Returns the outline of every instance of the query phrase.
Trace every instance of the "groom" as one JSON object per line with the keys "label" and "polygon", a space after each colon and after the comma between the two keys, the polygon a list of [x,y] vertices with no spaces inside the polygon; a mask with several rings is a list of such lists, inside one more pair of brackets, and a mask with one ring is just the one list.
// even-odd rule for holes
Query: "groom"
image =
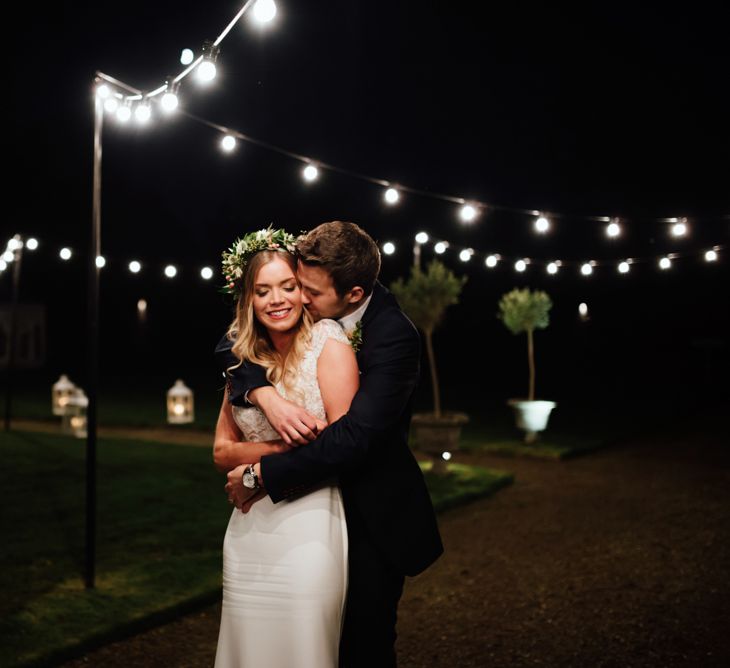
{"label": "groom", "polygon": [[[443,551],[431,501],[422,474],[407,444],[414,390],[419,376],[420,343],[418,333],[399,307],[394,297],[376,280],[380,269],[380,253],[373,239],[354,223],[336,221],[322,224],[307,234],[297,245],[298,271],[306,307],[315,320],[328,317],[339,321],[356,345],[361,384],[348,413],[317,436],[317,420],[301,408],[281,397],[267,381],[263,368],[246,363],[228,374],[229,401],[236,406],[258,405],[285,442],[307,444],[282,454],[266,456],[252,470],[274,503],[304,493],[335,476],[340,482],[348,528],[349,577],[347,601],[340,647],[340,667],[395,666],[396,613],[405,577],[416,575],[433,563]],[[255,500],[254,492],[242,487],[243,466],[229,472],[227,490],[238,502]],[[225,338],[216,347],[216,356],[224,370],[239,362],[231,352],[231,342]]]}

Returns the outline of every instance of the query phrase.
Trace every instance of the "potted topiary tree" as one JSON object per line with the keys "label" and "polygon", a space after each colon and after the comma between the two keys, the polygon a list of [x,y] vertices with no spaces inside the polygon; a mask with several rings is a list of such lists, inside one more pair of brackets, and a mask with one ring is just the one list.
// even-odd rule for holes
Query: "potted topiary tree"
{"label": "potted topiary tree", "polygon": [[458,277],[438,261],[432,261],[424,272],[417,266],[412,268],[410,277],[407,282],[399,279],[391,285],[391,289],[399,301],[406,314],[423,333],[425,340],[431,377],[434,409],[432,414],[415,414],[412,421],[417,449],[434,456],[434,471],[444,472],[446,467],[441,453],[457,449],[462,427],[468,422],[467,414],[454,412],[442,412],[440,390],[433,346],[433,333],[436,327],[442,323],[447,307],[457,303],[467,277]]}
{"label": "potted topiary tree", "polygon": [[549,323],[549,312],[553,303],[544,291],[533,291],[526,289],[515,289],[503,295],[499,303],[499,312],[497,316],[513,334],[526,333],[528,346],[529,386],[527,399],[512,399],[507,402],[514,410],[518,428],[525,430],[525,443],[535,443],[538,433],[545,429],[551,412],[556,406],[556,402],[535,400],[535,368],[533,334],[535,329],[545,329]]}

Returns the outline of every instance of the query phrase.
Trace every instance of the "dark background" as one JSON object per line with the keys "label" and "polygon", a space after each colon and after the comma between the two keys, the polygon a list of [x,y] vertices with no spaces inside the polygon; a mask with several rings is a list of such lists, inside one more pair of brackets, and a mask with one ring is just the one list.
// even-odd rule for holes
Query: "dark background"
{"label": "dark background", "polygon": [[[728,242],[730,130],[729,58],[721,5],[686,4],[677,10],[664,3],[585,3],[579,10],[522,3],[356,2],[348,0],[280,1],[276,24],[261,33],[245,20],[223,41],[217,82],[204,91],[188,78],[183,84],[180,103],[194,114],[313,158],[416,188],[519,208],[562,213],[549,236],[535,235],[530,217],[491,209],[470,226],[459,222],[454,204],[407,195],[397,207],[385,207],[379,187],[326,171],[313,186],[303,184],[299,163],[246,143],[224,156],[213,131],[181,116],[140,129],[107,123],[104,133],[102,251],[109,263],[101,272],[102,382],[197,379],[197,390],[211,393],[219,383],[211,352],[231,316],[231,304],[217,292],[218,280],[203,282],[197,273],[203,264],[217,268],[220,253],[236,236],[272,223],[295,232],[335,218],[357,221],[380,242],[395,241],[398,253],[383,260],[383,283],[408,273],[413,235],[421,230],[479,252],[468,266],[450,252],[442,260],[469,278],[460,305],[452,308],[436,342],[447,407],[500,406],[505,398],[526,393],[525,341],[512,337],[495,317],[499,295],[518,285],[546,289],[555,303],[550,328],[536,336],[539,396],[573,403],[624,397],[634,404],[727,398],[729,312],[727,248],[713,266],[701,260],[705,248]],[[65,371],[82,384],[85,373],[86,253],[91,228],[92,84],[96,69],[148,91],[179,70],[179,51],[216,37],[241,6],[233,2],[132,2],[26,5],[14,25],[12,124],[6,127],[9,216],[2,223],[3,235],[37,236],[42,246],[24,258],[21,301],[48,306],[48,378]],[[482,258],[488,252],[550,260],[649,258],[624,277],[610,264],[584,279],[573,266],[550,278],[537,266],[520,276],[506,265],[488,272]],[[624,236],[611,242],[587,215],[621,216]],[[684,240],[670,240],[664,216],[688,216],[692,233]],[[663,273],[656,268],[655,258],[667,252],[693,253]],[[149,301],[146,326],[137,323],[137,299]],[[9,271],[0,276],[0,302],[9,299]],[[57,259],[61,245],[77,251],[71,263]],[[172,282],[161,274],[168,261],[181,271]],[[577,303],[587,302],[591,320],[579,322]],[[125,267],[135,257],[145,264],[137,277]],[[428,380],[424,378],[421,402],[428,402]]]}

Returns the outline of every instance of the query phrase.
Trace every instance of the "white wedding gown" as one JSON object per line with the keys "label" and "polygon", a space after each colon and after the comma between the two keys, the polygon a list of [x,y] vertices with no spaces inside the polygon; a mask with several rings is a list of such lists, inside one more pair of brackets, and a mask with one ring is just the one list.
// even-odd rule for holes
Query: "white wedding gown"
{"label": "white wedding gown", "polygon": [[[329,485],[300,497],[273,504],[268,496],[257,502],[246,515],[234,508],[223,543],[223,597],[221,622],[215,664],[215,668],[336,668],[338,661],[338,650],[347,586],[347,532],[341,494],[338,487]],[[301,361],[293,392],[286,393],[277,385],[277,390],[318,418],[325,419],[325,412],[317,381],[317,360],[327,339],[332,338],[347,343],[348,339],[339,324],[331,320],[321,320],[313,326],[311,341]],[[233,416],[246,441],[263,441],[279,438],[258,408],[242,408],[233,406]]]}

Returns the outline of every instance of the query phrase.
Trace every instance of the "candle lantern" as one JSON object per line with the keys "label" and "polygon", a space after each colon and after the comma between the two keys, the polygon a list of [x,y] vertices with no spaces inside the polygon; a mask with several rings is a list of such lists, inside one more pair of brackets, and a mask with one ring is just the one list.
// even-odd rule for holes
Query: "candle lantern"
{"label": "candle lantern", "polygon": [[62,431],[78,438],[87,438],[87,421],[88,399],[82,389],[76,388],[73,395],[66,402],[62,425]]}
{"label": "candle lantern", "polygon": [[61,416],[65,414],[68,401],[73,397],[77,387],[68,378],[64,373],[52,387],[52,407],[53,415]]}
{"label": "candle lantern", "polygon": [[171,424],[181,424],[192,423],[194,419],[194,410],[193,393],[191,389],[187,387],[181,379],[177,379],[175,384],[167,393],[167,421]]}

